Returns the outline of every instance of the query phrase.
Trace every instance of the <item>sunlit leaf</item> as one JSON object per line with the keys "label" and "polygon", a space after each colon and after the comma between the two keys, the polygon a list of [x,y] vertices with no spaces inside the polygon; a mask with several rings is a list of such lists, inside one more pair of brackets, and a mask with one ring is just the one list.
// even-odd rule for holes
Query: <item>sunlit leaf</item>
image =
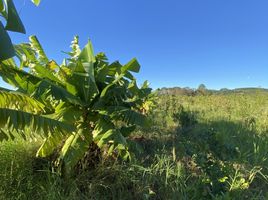
{"label": "sunlit leaf", "polygon": [[40,4],[41,0],[30,0],[37,6]]}
{"label": "sunlit leaf", "polygon": [[136,58],[133,59],[127,63],[127,64],[123,66],[122,71],[126,71],[127,70],[131,71],[136,72],[138,73],[140,69],[140,66]]}

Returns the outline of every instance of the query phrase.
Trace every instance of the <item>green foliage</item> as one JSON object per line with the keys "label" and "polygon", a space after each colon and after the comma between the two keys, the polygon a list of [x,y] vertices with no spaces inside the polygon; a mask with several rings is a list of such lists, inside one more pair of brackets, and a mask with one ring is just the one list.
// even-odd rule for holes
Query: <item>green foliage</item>
{"label": "green foliage", "polygon": [[[145,117],[146,111],[149,109],[150,95],[151,90],[146,82],[140,89],[137,85],[136,81],[131,72],[138,72],[140,67],[136,59],[133,59],[124,66],[117,62],[109,64],[105,55],[102,53],[94,55],[92,44],[89,40],[87,44],[81,51],[78,45],[78,37],[76,37],[72,43],[72,51],[67,53],[70,57],[64,60],[63,64],[59,65],[54,61],[48,59],[43,49],[38,40],[35,36],[30,36],[30,44],[22,44],[15,47],[18,55],[21,62],[20,66],[16,66],[15,61],[11,59],[0,62],[0,74],[5,81],[16,88],[16,92],[0,90],[0,107],[1,117],[0,128],[11,131],[22,132],[31,130],[31,136],[38,135],[45,137],[44,141],[37,153],[37,156],[46,157],[51,155],[56,148],[61,148],[57,159],[55,162],[59,169],[63,169],[62,173],[69,174],[77,163],[85,154],[88,150],[92,142],[96,143],[101,148],[108,147],[110,154],[116,150],[124,159],[130,158],[130,154],[128,150],[128,144],[125,138],[128,135],[135,129],[136,125],[144,127],[149,125],[147,118]],[[29,68],[29,72],[25,72],[24,68]]]}
{"label": "green foliage", "polygon": [[[196,182],[195,196],[194,199],[266,199],[268,188],[267,176],[268,172],[267,167],[267,152],[266,150],[268,142],[267,135],[267,113],[268,101],[267,92],[259,92],[254,91],[245,93],[237,93],[202,95],[192,97],[184,95],[160,95],[158,103],[155,109],[150,117],[159,124],[155,128],[151,130],[152,134],[158,134],[159,129],[161,131],[157,139],[160,140],[167,150],[173,154],[173,158],[176,158],[184,163],[191,181]],[[146,146],[161,146],[157,141],[150,145],[146,143]],[[188,182],[187,186],[189,189],[192,185]],[[169,116],[173,116],[172,123]],[[177,128],[173,127],[176,123]]]}
{"label": "green foliage", "polygon": [[[7,32],[8,31],[12,31],[22,33],[26,33],[26,31],[22,22],[20,18],[13,2],[13,0],[0,0],[0,16],[5,20],[6,24],[5,27],[1,21],[0,24],[0,39],[1,37],[0,46],[0,61],[7,59],[14,56],[15,52],[10,38]],[[32,0],[35,5],[39,5],[40,1],[41,0]]]}
{"label": "green foliage", "polygon": [[204,84],[200,84],[197,89],[196,92],[197,94],[204,95],[208,94],[208,91],[205,85]]}
{"label": "green foliage", "polygon": [[185,130],[193,127],[194,125],[198,123],[196,118],[196,113],[190,111],[186,112],[182,105],[181,107],[180,105],[178,112],[173,114],[173,118],[175,122],[179,122],[181,128]]}
{"label": "green foliage", "polygon": [[9,37],[9,36],[2,23],[1,21],[0,23],[0,38],[1,36],[0,45],[0,60],[3,60],[11,57],[15,55],[15,54],[11,40]]}
{"label": "green foliage", "polygon": [[[147,129],[138,129],[126,139],[130,149],[137,154],[133,158],[133,162],[124,162],[123,160],[105,156],[93,167],[79,173],[75,177],[68,179],[62,179],[60,175],[51,169],[51,164],[42,158],[35,158],[34,154],[40,145],[40,141],[34,142],[9,141],[1,143],[0,150],[0,176],[1,180],[0,191],[0,199],[120,199],[179,199],[230,199],[267,199],[268,184],[267,155],[267,147],[268,143],[267,128],[268,98],[266,94],[259,94],[255,95],[245,94],[240,94],[201,96],[190,97],[186,96],[159,96],[155,109],[148,113],[155,123],[164,120],[175,120],[162,127],[161,123]],[[57,107],[58,118],[65,123],[77,120],[82,113],[74,108],[68,108],[61,110],[61,106]],[[172,118],[174,113],[182,113],[182,106],[186,116],[193,115],[198,122],[186,130],[181,128],[181,123]],[[105,144],[114,130],[107,131],[113,125],[104,119],[100,119],[95,128],[95,132],[106,132],[99,145]],[[48,137],[46,146],[48,150],[64,138],[57,133],[57,137]],[[127,135],[135,128],[134,124],[133,126],[119,128],[122,135]],[[68,144],[79,138],[73,135]],[[76,148],[75,144],[70,148]],[[69,154],[66,158],[73,156]]]}

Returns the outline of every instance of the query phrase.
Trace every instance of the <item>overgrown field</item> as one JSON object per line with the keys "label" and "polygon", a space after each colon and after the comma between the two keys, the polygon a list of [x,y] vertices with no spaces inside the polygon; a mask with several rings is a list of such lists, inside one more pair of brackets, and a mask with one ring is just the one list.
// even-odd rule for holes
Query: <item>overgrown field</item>
{"label": "overgrown field", "polygon": [[222,94],[203,96],[163,95],[158,97],[155,107],[149,115],[152,121],[151,129],[137,131],[129,137],[133,154],[131,162],[125,162],[114,156],[109,158],[104,155],[90,162],[92,167],[85,170],[77,170],[77,175],[72,178],[63,180],[51,167],[48,161],[35,158],[35,153],[40,141],[25,142],[19,141],[1,143],[0,150],[0,199],[7,199],[150,199],[268,199],[268,94],[263,92],[251,92],[253,93]]}

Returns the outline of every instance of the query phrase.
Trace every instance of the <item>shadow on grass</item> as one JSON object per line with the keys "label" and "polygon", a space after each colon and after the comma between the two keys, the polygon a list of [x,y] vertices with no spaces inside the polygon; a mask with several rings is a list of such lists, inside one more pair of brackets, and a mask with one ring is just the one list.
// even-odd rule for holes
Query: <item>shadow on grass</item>
{"label": "shadow on grass", "polygon": [[[145,160],[150,155],[159,154],[160,150],[172,158],[182,162],[186,168],[187,172],[191,177],[186,184],[192,184],[192,181],[201,180],[201,184],[199,189],[201,196],[217,199],[240,198],[246,199],[250,198],[265,199],[268,191],[268,141],[267,132],[258,133],[255,128],[254,120],[245,120],[245,122],[235,122],[220,120],[218,121],[211,121],[207,123],[197,123],[191,127],[177,128],[177,130],[159,134],[157,138],[156,134],[147,138],[143,136],[139,143],[145,151],[138,156]],[[149,159],[146,163],[150,163]]]}

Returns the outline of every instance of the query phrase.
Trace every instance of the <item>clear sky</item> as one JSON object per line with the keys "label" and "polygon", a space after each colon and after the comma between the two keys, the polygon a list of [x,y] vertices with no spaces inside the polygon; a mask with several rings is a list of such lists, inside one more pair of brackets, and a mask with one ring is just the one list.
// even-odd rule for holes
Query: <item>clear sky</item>
{"label": "clear sky", "polygon": [[153,88],[178,86],[183,87],[187,86],[195,88],[202,82],[209,88],[218,88],[256,87],[260,86],[268,88],[268,0],[262,0],[131,0],[109,0],[105,1],[95,0],[43,0],[38,8],[32,5],[29,0],[15,0],[18,9],[27,31],[27,35],[11,34],[14,43],[25,42],[30,34],[36,34],[50,57],[60,62],[64,55],[60,52],[69,50],[69,44],[75,34],[80,35],[81,47],[85,44],[88,38],[92,40],[96,53],[103,50],[111,61],[118,60],[125,63],[133,57],[137,57],[142,67],[139,75],[137,75],[139,81],[148,80]]}

